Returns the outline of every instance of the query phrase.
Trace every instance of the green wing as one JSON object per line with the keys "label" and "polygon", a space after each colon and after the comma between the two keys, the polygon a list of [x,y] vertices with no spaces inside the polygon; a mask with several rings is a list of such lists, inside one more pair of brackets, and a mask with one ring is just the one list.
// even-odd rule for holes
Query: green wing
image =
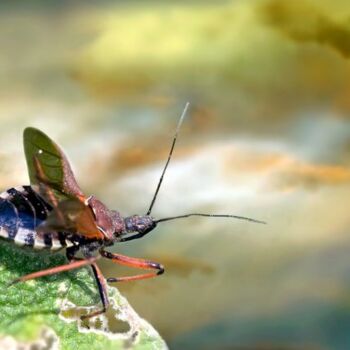
{"label": "green wing", "polygon": [[23,138],[24,142],[24,148],[31,185],[52,205],[55,207],[60,201],[65,199],[84,196],[75,179],[69,163],[61,148],[45,134],[41,131],[31,127],[24,130]]}
{"label": "green wing", "polygon": [[69,163],[61,148],[45,134],[37,129],[29,127],[24,130],[24,148],[31,185],[53,208],[46,221],[37,228],[38,231],[65,231],[75,233],[90,238],[95,238],[100,239],[104,237],[98,228],[91,208],[87,205],[86,198],[80,189],[75,179]]}

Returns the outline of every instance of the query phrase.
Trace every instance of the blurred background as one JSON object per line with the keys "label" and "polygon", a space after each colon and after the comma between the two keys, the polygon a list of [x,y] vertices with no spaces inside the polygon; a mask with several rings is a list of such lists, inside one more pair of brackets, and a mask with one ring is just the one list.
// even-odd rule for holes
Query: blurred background
{"label": "blurred background", "polygon": [[[350,129],[350,3],[344,0],[279,1],[275,0],[195,1],[0,1],[0,183],[1,189],[28,183],[22,144],[22,132],[25,126],[37,126],[59,143],[67,153],[79,182],[86,194],[94,194],[124,215],[146,213],[165,160],[178,119],[186,102],[190,100],[191,106],[180,135],[177,147],[152,213],[155,218],[192,212],[227,213],[249,216],[267,221],[268,226],[227,219],[195,218],[164,223],[143,239],[116,245],[113,251],[159,261],[165,265],[166,273],[162,277],[118,286],[139,314],[152,323],[173,349],[350,349],[350,265],[349,261]],[[106,276],[118,276],[133,272],[104,261],[102,265]]]}

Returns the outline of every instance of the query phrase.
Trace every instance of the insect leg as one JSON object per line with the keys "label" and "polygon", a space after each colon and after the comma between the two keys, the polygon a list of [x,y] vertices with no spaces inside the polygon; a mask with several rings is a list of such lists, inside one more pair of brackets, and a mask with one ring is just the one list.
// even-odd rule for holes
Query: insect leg
{"label": "insect leg", "polygon": [[141,238],[147,233],[149,233],[147,232],[145,233],[139,233],[131,235],[127,237],[125,237],[120,239],[120,242],[124,242],[132,240]]}
{"label": "insect leg", "polygon": [[18,278],[9,283],[8,286],[10,286],[19,282],[23,282],[29,280],[45,276],[56,274],[62,272],[71,270],[79,268],[88,265],[92,265],[97,259],[97,257],[96,257],[88,259],[75,261],[74,261],[68,264],[63,265],[48,269],[32,273]]}
{"label": "insect leg", "polygon": [[83,259],[79,259],[75,257],[75,255],[79,250],[80,249],[79,246],[71,246],[66,249],[66,256],[68,260],[68,261],[72,262],[71,261],[81,260]]}
{"label": "insect leg", "polygon": [[95,277],[99,292],[103,308],[100,310],[98,310],[89,314],[81,316],[82,320],[90,318],[105,313],[109,305],[109,301],[108,297],[107,288],[106,282],[102,273],[97,264],[93,263],[91,266]]}
{"label": "insect leg", "polygon": [[127,266],[144,269],[157,270],[156,272],[142,274],[131,276],[127,276],[116,278],[108,278],[106,282],[122,282],[136,280],[145,279],[155,277],[164,273],[164,268],[161,264],[154,262],[148,260],[130,257],[118,254],[113,254],[102,249],[100,251],[101,256],[111,260],[116,263]]}
{"label": "insect leg", "polygon": [[[80,317],[82,320],[86,319],[105,313],[109,305],[108,293],[107,292],[105,279],[96,263],[92,263],[91,266],[98,288],[100,297],[103,307],[102,309],[97,311]],[[81,258],[75,257],[76,252],[79,250],[79,246],[73,246],[66,249],[66,254],[67,258],[70,262],[70,265],[76,261],[80,261],[85,260]]]}

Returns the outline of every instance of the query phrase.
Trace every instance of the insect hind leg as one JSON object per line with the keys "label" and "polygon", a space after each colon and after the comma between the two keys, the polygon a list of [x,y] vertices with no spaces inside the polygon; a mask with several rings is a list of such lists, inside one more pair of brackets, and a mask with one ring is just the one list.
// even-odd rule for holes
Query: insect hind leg
{"label": "insect hind leg", "polygon": [[67,264],[39,271],[22,276],[14,280],[7,285],[10,286],[20,282],[24,282],[30,280],[45,276],[53,275],[59,273],[76,269],[84,266],[91,265],[97,260],[97,257],[93,258],[73,261]]}

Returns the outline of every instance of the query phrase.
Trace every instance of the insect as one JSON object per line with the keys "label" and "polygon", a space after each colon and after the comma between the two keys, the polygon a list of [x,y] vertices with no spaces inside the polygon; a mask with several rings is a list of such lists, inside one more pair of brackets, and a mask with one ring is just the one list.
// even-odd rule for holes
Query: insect
{"label": "insect", "polygon": [[[102,306],[103,307],[80,318],[85,319],[102,314],[107,310],[109,304],[106,281],[110,283],[145,279],[150,278],[163,274],[165,268],[160,263],[109,252],[106,248],[120,242],[124,242],[140,238],[152,231],[159,223],[192,216],[227,217],[246,220],[260,223],[264,222],[241,216],[194,213],[157,219],[150,215],[174,149],[180,127],[188,108],[187,104],[180,118],[171,146],[170,151],[148,210],[145,215],[134,215],[123,218],[118,211],[108,209],[100,200],[93,196],[86,196],[77,184],[68,160],[59,146],[40,130],[29,127],[24,130],[24,148],[30,180],[30,186],[23,186],[10,189],[0,194],[0,237],[12,241],[17,245],[31,247],[35,249],[49,249],[53,251],[64,249],[68,260],[67,264],[32,273],[18,278],[9,284],[13,284],[86,266],[91,266],[98,288]],[[152,271],[136,275],[105,279],[96,262],[101,257],[109,259],[113,262],[119,264]],[[83,257],[76,257],[79,251]]]}

